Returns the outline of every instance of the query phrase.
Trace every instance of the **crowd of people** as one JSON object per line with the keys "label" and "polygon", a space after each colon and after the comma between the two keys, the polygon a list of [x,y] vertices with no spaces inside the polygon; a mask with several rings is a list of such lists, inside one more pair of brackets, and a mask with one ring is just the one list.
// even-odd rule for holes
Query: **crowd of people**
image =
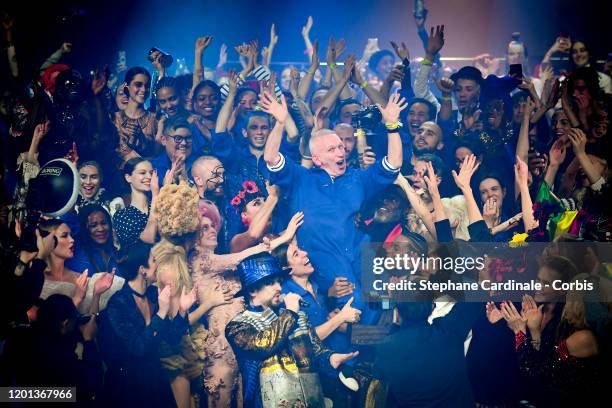
{"label": "crowd of people", "polygon": [[[73,46],[65,42],[28,78],[13,43],[14,20],[2,21],[10,76],[2,79],[0,187],[3,306],[0,355],[2,386],[76,387],[78,403],[87,406],[270,407],[333,407],[467,406],[491,407],[587,405],[602,395],[610,367],[612,273],[601,245],[611,241],[609,116],[612,91],[609,62],[599,67],[585,42],[566,33],[558,36],[541,61],[529,60],[526,45],[515,32],[503,59],[479,55],[472,65],[454,69],[444,64],[445,27],[426,27],[426,18],[415,18],[425,56],[413,59],[404,42],[391,42],[391,51],[369,40],[361,57],[350,54],[343,41],[330,38],[324,56],[324,42],[310,41],[311,17],[302,29],[308,69],[287,66],[277,73],[271,70],[277,36],[273,25],[268,45],[261,50],[257,39],[236,46],[240,70],[230,70],[225,45],[215,70],[206,67],[212,35],[196,39],[193,73],[171,75],[166,52],[152,48],[149,67],[119,65],[94,71],[90,79],[61,59]],[[484,267],[471,275],[425,266],[409,277],[392,267],[383,273],[392,283],[404,280],[507,280],[533,268],[538,282],[589,282],[595,289],[589,293],[547,287],[512,301],[487,292],[487,302],[469,302],[468,294],[455,292],[385,293],[372,296],[363,276],[371,274],[362,261],[373,248],[386,258],[394,255],[456,257],[475,243],[490,243],[490,248],[515,248],[513,257],[488,257]],[[42,166],[60,157],[75,164],[80,180],[77,202],[65,215],[37,219],[35,248],[22,245],[29,212],[28,191]]]}

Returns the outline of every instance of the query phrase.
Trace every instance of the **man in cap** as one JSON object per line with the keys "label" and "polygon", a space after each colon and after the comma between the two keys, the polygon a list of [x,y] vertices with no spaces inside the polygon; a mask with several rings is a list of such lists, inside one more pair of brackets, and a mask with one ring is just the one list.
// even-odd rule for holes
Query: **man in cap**
{"label": "man in cap", "polygon": [[282,299],[280,281],[282,272],[276,260],[268,253],[245,259],[238,267],[242,288],[240,293],[244,296],[248,305],[246,310],[235,317],[226,327],[226,336],[237,357],[243,380],[243,395],[244,405],[249,407],[288,406],[300,406],[317,407],[324,406],[324,400],[316,366],[327,371],[337,369],[342,363],[355,357],[358,353],[339,354],[325,348],[311,326],[305,313],[300,310],[301,297],[294,293],[288,293]]}

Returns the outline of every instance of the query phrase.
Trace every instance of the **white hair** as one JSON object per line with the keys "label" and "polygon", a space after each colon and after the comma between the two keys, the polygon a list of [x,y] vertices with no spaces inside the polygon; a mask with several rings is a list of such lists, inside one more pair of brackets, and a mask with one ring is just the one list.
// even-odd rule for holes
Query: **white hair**
{"label": "white hair", "polygon": [[464,195],[457,195],[450,198],[442,198],[442,204],[451,224],[457,223],[457,226],[455,230],[454,238],[468,241],[470,237],[468,229],[469,222],[466,201]]}
{"label": "white hair", "polygon": [[332,135],[330,134],[337,135],[335,131],[328,129],[321,129],[316,131],[312,132],[311,137],[309,141],[309,146],[310,154],[313,155],[315,154],[315,146],[318,140],[325,136]]}

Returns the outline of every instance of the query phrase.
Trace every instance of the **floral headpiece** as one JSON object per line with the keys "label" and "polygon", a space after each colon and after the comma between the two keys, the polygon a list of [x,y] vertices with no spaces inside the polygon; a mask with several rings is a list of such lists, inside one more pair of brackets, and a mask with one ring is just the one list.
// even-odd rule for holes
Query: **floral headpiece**
{"label": "floral headpiece", "polygon": [[264,197],[264,195],[254,181],[248,180],[242,183],[243,190],[239,191],[232,199],[230,203],[235,208],[238,213],[242,212],[248,203],[249,202],[258,197]]}

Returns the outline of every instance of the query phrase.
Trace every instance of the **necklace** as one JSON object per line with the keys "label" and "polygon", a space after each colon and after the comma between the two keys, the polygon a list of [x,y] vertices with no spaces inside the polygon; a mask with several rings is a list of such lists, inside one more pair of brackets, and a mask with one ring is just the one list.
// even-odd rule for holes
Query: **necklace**
{"label": "necklace", "polygon": [[137,296],[138,298],[143,299],[146,297],[146,291],[142,294],[138,292],[134,289],[128,284],[129,285],[127,285],[133,295]]}

